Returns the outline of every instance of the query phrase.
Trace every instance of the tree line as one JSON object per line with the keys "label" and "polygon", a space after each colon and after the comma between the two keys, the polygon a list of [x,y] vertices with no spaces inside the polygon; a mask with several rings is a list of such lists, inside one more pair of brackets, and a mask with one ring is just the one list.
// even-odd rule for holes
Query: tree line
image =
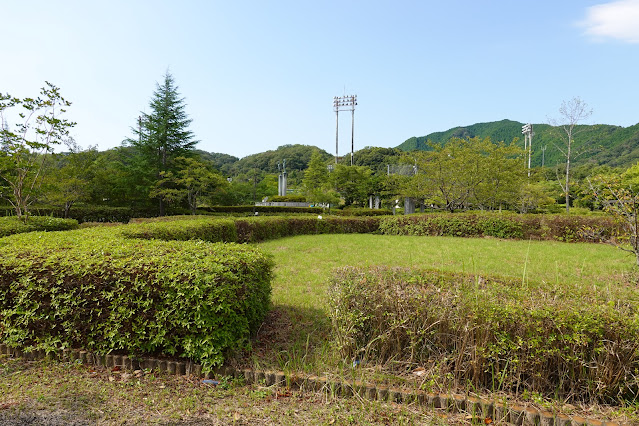
{"label": "tree line", "polygon": [[[453,211],[470,209],[529,211],[551,211],[559,205],[598,209],[605,205],[592,191],[590,178],[597,175],[606,176],[620,174],[623,170],[586,163],[575,167],[569,165],[575,126],[588,112],[581,100],[562,105],[562,117],[568,125],[557,124],[556,128],[565,130],[564,163],[555,168],[537,167],[529,171],[526,164],[526,153],[517,138],[510,141],[494,141],[489,137],[453,137],[445,143],[428,142],[428,150],[405,152],[395,148],[367,147],[356,152],[352,167],[349,159],[338,159],[315,147],[300,145],[284,145],[276,150],[250,156],[241,160],[225,154],[207,153],[196,149],[197,141],[191,130],[185,103],[171,74],[166,73],[162,81],[157,84],[149,105],[149,113],[142,113],[134,120],[130,135],[119,147],[102,152],[93,147],[82,148],[68,134],[75,124],[63,118],[70,103],[62,97],[58,88],[48,82],[38,97],[21,99],[0,93],[0,196],[17,216],[24,216],[35,206],[50,206],[61,210],[65,216],[78,204],[97,206],[122,206],[150,209],[161,215],[167,214],[169,208],[195,213],[198,207],[209,205],[247,205],[278,194],[277,162],[287,159],[290,192],[314,204],[341,207],[368,207],[373,199],[380,199],[382,207],[391,207],[407,198],[423,208]],[[66,153],[53,153],[58,145],[67,145]]]}

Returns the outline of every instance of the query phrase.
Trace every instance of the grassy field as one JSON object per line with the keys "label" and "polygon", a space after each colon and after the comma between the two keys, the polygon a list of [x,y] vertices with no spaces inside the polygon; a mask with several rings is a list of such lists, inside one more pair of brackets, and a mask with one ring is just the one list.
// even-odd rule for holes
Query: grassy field
{"label": "grassy field", "polygon": [[325,235],[299,236],[270,241],[259,244],[262,249],[273,254],[276,266],[273,287],[273,304],[305,309],[326,310],[325,298],[330,270],[340,266],[363,266],[380,265],[431,268],[476,274],[508,277],[526,282],[530,281],[604,286],[625,280],[633,265],[633,258],[626,253],[613,247],[601,244],[576,243],[572,244],[559,242],[440,237],[387,236],[365,234]]}
{"label": "grassy field", "polygon": [[597,244],[504,240],[490,238],[474,239],[447,237],[422,237],[352,234],[348,235],[320,235],[292,237],[260,243],[259,247],[274,256],[276,266],[272,297],[274,309],[259,333],[251,360],[255,365],[294,371],[321,372],[343,370],[345,365],[336,355],[330,346],[331,328],[326,295],[331,269],[345,265],[363,266],[382,265],[431,268],[485,275],[499,276],[520,280],[524,285],[547,284],[562,287],[569,287],[579,292],[588,292],[592,285],[601,288],[628,283],[634,261],[629,255],[611,246]]}

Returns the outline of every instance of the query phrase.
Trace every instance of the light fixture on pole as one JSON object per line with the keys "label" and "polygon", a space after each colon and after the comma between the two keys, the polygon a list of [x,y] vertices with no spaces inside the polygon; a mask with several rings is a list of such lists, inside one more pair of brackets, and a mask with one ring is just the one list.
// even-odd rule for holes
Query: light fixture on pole
{"label": "light fixture on pole", "polygon": [[532,147],[531,149],[532,143],[532,138],[534,134],[532,124],[525,124],[522,128],[522,133],[524,136],[524,148],[528,157],[528,177],[530,177],[531,161]]}
{"label": "light fixture on pole", "polygon": [[337,163],[338,159],[338,155],[339,123],[339,111],[351,111],[352,115],[351,145],[351,165],[353,165],[354,143],[354,115],[355,107],[357,104],[357,95],[347,95],[349,96],[335,97],[333,99],[333,106],[336,113],[336,147],[335,162]]}

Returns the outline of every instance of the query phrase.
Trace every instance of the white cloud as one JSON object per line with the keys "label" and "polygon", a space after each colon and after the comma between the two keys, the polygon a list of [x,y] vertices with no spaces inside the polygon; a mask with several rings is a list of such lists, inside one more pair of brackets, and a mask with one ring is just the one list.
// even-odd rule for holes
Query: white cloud
{"label": "white cloud", "polygon": [[586,27],[585,33],[597,39],[605,39],[610,38],[619,40],[630,43],[639,43],[639,0],[620,0],[588,7],[586,13],[586,19],[579,24]]}

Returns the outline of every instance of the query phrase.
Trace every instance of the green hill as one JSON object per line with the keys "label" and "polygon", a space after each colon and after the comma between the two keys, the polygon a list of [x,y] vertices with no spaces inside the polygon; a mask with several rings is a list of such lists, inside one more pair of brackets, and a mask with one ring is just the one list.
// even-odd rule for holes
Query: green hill
{"label": "green hill", "polygon": [[[600,124],[595,125],[577,125],[572,161],[576,164],[590,163],[615,167],[627,167],[639,161],[639,124],[628,127]],[[428,150],[427,140],[437,144],[442,144],[454,137],[466,138],[478,137],[482,138],[490,137],[493,142],[518,143],[523,147],[523,136],[520,128],[525,124],[507,119],[495,122],[479,123],[468,126],[453,128],[443,132],[437,132],[424,136],[410,138],[401,144],[397,148],[403,151]],[[547,124],[533,124],[534,135],[532,145],[533,152],[532,161],[532,166],[541,166],[543,161],[545,166],[553,166],[566,162],[559,149],[565,145],[562,131]],[[546,147],[544,155],[542,152],[542,147]]]}

